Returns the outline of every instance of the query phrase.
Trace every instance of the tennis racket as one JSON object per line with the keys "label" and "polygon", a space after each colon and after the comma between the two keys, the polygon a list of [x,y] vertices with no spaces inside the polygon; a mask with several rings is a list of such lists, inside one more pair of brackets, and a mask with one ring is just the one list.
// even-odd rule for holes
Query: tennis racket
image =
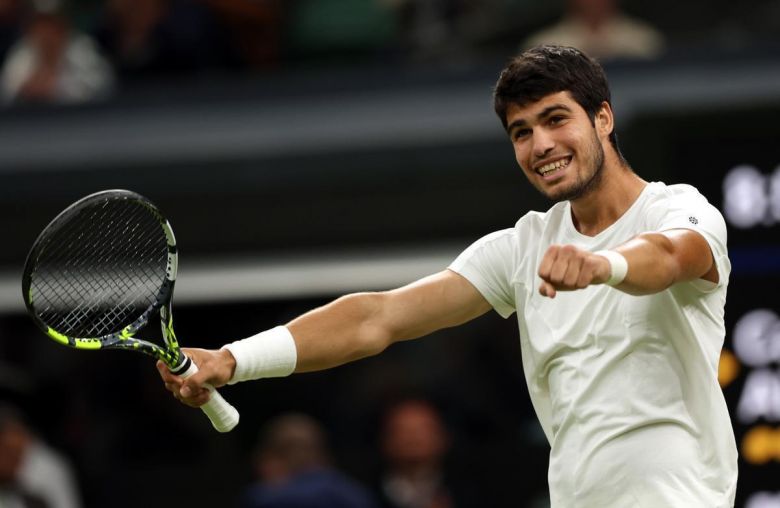
{"label": "tennis racket", "polygon": [[[173,328],[172,299],[177,270],[178,257],[175,239],[171,226],[154,204],[140,195],[126,190],[107,190],[84,197],[61,212],[38,236],[28,255],[23,272],[22,287],[25,304],[35,323],[51,338],[64,345],[84,350],[115,349],[141,352],[163,361],[173,373],[186,378],[197,372],[197,366],[181,351]],[[208,387],[212,391],[210,401],[201,407],[219,433],[230,431],[238,423],[239,415],[235,408],[225,401],[215,389]],[[159,311],[164,346],[134,336]]]}

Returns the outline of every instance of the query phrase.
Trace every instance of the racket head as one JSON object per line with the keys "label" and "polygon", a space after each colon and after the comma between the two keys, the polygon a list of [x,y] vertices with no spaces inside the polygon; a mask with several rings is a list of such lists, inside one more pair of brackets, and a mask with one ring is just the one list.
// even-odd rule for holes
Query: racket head
{"label": "racket head", "polygon": [[[162,360],[171,367],[179,366],[182,360],[172,327],[171,306],[178,262],[176,243],[171,226],[156,206],[146,198],[132,191],[118,189],[98,192],[82,198],[65,209],[47,225],[34,242],[25,263],[22,279],[23,296],[27,310],[38,327],[54,340],[64,345],[80,349],[128,349],[140,351]],[[163,334],[166,347],[132,337],[146,324],[156,311],[163,317]]]}

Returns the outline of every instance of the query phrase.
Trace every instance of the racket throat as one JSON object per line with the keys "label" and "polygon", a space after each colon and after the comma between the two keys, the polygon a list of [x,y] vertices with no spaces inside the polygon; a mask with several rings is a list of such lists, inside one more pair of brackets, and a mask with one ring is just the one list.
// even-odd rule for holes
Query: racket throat
{"label": "racket throat", "polygon": [[190,367],[192,363],[191,359],[185,355],[180,353],[179,356],[179,360],[177,365],[168,367],[171,373],[175,375],[178,375],[182,373],[187,371]]}

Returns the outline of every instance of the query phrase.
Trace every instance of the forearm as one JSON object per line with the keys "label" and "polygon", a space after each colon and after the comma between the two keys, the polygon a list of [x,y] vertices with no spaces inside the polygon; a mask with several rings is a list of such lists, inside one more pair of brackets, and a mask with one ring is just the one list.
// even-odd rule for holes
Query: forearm
{"label": "forearm", "polygon": [[379,324],[385,296],[383,293],[358,293],[339,298],[329,304],[311,311],[295,319],[286,325],[294,338],[297,352],[297,364],[294,372],[305,372],[325,369],[379,353],[394,341],[389,331]]}
{"label": "forearm", "polygon": [[643,233],[613,250],[624,256],[628,264],[628,269],[625,279],[615,287],[629,294],[640,295],[650,294],[662,291],[679,282],[691,280],[704,276],[712,265],[712,258],[705,240],[699,236],[700,241],[693,244],[689,241],[680,240],[685,233],[672,231],[661,233]]}
{"label": "forearm", "polygon": [[329,304],[304,314],[289,323],[228,344],[218,351],[185,349],[200,370],[185,380],[170,373],[162,362],[158,362],[158,369],[169,390],[179,395],[185,403],[198,407],[208,401],[210,394],[203,386],[207,383],[214,387],[256,379],[286,376],[293,373],[326,369],[381,352],[395,341],[417,338],[442,328],[458,325],[485,313],[491,307],[473,285],[461,276],[448,269],[397,289],[378,293],[357,293],[340,298]]}
{"label": "forearm", "polygon": [[234,357],[233,373],[229,378],[232,383],[246,380],[289,375],[293,372],[305,372],[325,369],[379,353],[394,342],[420,337],[439,329],[463,323],[486,312],[490,305],[467,280],[452,272],[446,270],[394,290],[375,293],[357,293],[342,297],[329,304],[304,314],[287,324],[225,346]]}
{"label": "forearm", "polygon": [[305,372],[325,369],[381,352],[391,341],[391,335],[377,322],[385,297],[383,293],[359,293],[342,297],[329,304],[306,313],[284,326],[278,326],[247,338],[225,345],[222,352],[229,352],[229,357],[223,359],[230,371],[228,380],[232,383],[254,379],[286,376],[295,372]]}

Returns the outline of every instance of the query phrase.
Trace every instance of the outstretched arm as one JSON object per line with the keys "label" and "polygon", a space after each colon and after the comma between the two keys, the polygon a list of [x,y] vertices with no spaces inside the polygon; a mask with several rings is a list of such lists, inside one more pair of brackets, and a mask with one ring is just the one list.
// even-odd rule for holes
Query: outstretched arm
{"label": "outstretched arm", "polygon": [[[694,280],[699,278],[718,283],[719,277],[709,244],[700,233],[685,229],[674,229],[661,232],[644,233],[613,249],[625,258],[628,268],[625,278],[615,288],[633,295],[651,294],[662,291],[678,282]],[[543,257],[538,273],[542,280],[539,291],[544,296],[554,298],[557,291],[567,291],[585,288],[590,285],[606,283],[610,278],[612,267],[606,257],[580,249],[571,245],[555,245],[550,247]]]}
{"label": "outstretched arm", "polygon": [[[403,287],[385,292],[352,294],[340,298],[329,304],[311,311],[285,325],[294,340],[295,372],[305,372],[325,369],[379,353],[394,342],[417,338],[437,330],[462,324],[483,314],[490,309],[490,305],[471,283],[455,272],[445,270]],[[164,365],[157,365],[167,388],[178,398],[188,405],[199,406],[208,401],[208,393],[203,387],[204,382],[219,388],[233,379],[236,368],[236,358],[227,350],[188,349],[184,351],[198,364],[199,372],[185,380],[171,374]]]}
{"label": "outstretched arm", "polygon": [[418,338],[440,329],[460,325],[487,312],[491,307],[473,285],[460,275],[448,269],[398,289],[379,293],[361,293],[345,296],[325,306],[309,312],[294,320],[287,325],[295,340],[298,351],[297,373],[325,369],[379,353],[394,342]]}

